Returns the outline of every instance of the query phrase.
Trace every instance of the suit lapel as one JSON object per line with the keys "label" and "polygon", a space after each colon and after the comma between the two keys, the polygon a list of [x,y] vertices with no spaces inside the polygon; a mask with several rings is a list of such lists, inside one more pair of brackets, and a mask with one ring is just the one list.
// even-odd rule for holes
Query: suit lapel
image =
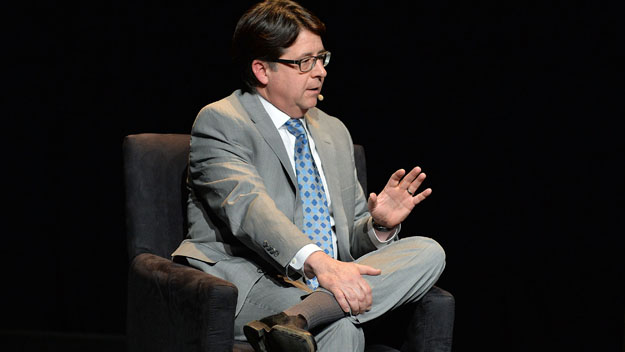
{"label": "suit lapel", "polygon": [[292,164],[284,147],[283,142],[273,122],[260,102],[259,98],[255,95],[244,93],[240,98],[241,103],[249,113],[250,118],[255,124],[259,132],[263,137],[279,159],[284,169],[288,174],[293,186],[296,190],[297,180],[292,167]]}

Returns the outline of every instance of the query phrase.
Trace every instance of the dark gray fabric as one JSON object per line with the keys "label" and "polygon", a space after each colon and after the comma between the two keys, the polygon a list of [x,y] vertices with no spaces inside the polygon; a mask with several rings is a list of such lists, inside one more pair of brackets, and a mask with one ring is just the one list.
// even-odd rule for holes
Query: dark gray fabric
{"label": "dark gray fabric", "polygon": [[[123,146],[128,255],[131,263],[128,280],[127,334],[128,351],[251,351],[250,345],[233,341],[234,316],[238,290],[233,284],[190,267],[171,261],[170,256],[185,236],[186,204],[187,196],[185,182],[190,136],[182,134],[141,134],[126,136]],[[454,300],[449,293],[434,287],[418,304],[406,307],[403,324],[393,321],[392,327],[408,326],[410,332],[403,334],[393,341],[380,344],[381,337],[395,336],[387,331],[382,334],[375,334],[371,328],[367,335],[368,351],[393,351],[393,344],[407,351],[426,351],[428,342],[449,341],[450,348],[453,325]],[[364,147],[354,144],[354,152],[358,179],[367,195],[367,180]]]}
{"label": "dark gray fabric", "polygon": [[152,253],[168,259],[171,254],[178,246],[185,236],[186,187],[184,187],[189,149],[190,136],[179,134],[140,134],[127,136],[124,141],[123,147],[126,201],[126,217],[128,250],[130,259],[141,253]]}
{"label": "dark gray fabric", "polygon": [[169,260],[153,254],[143,253],[134,258],[130,267],[128,283],[127,344],[128,351],[232,351],[234,339],[233,333],[234,315],[237,293],[236,287],[228,282],[190,267],[174,263]]}
{"label": "dark gray fabric", "polygon": [[366,197],[368,197],[367,182],[366,163],[366,159],[364,147],[362,145],[354,144],[354,155],[357,173],[358,180],[362,187],[364,193]]}
{"label": "dark gray fabric", "polygon": [[367,352],[380,351],[425,352],[451,352],[453,337],[453,329],[455,317],[455,298],[448,292],[434,285],[418,302],[406,305],[379,318],[370,322],[363,324],[367,346]]}
{"label": "dark gray fabric", "polygon": [[453,329],[455,317],[455,299],[450,293],[435,286],[416,304],[416,308],[411,316],[402,348],[402,352],[418,352],[422,351],[435,352],[446,352],[451,351],[453,338]]}
{"label": "dark gray fabric", "polygon": [[170,255],[185,236],[185,208],[186,195],[184,186],[190,135],[158,134],[140,134],[126,137],[123,144],[128,254],[131,262],[128,278],[127,334],[128,351],[233,351],[233,330],[237,293],[236,287],[227,281],[206,274],[193,268],[175,263],[170,260]]}

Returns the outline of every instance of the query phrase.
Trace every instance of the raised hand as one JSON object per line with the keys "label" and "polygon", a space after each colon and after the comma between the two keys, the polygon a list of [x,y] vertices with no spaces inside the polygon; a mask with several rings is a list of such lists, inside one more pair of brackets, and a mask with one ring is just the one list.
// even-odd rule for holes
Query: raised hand
{"label": "raised hand", "polygon": [[419,193],[417,191],[427,176],[422,172],[421,168],[417,166],[411,170],[408,174],[402,168],[393,174],[380,194],[371,193],[369,197],[368,204],[369,210],[375,222],[383,226],[390,227],[394,227],[401,223],[410,213],[416,205],[422,201],[432,193],[431,187]]}

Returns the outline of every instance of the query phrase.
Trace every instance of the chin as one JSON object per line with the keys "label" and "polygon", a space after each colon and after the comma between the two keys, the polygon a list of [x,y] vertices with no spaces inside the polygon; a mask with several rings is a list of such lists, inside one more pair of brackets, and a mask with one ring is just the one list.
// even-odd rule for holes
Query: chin
{"label": "chin", "polygon": [[316,107],[318,100],[317,95],[313,96],[315,97],[309,98],[311,99],[307,101],[308,109]]}
{"label": "chin", "polygon": [[299,108],[304,114],[309,110],[313,108],[317,105],[317,103],[316,98],[314,102],[312,100],[309,104],[307,101],[307,104],[302,104],[298,106]]}

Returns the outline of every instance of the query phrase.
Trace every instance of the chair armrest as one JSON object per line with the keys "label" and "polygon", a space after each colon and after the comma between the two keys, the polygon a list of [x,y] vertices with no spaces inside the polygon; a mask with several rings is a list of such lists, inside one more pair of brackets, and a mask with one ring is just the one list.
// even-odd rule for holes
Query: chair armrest
{"label": "chair armrest", "polygon": [[238,292],[236,286],[229,282],[198,270],[149,253],[143,253],[135,257],[130,264],[128,279],[127,346],[129,351],[233,351],[233,337],[234,317]]}
{"label": "chair armrest", "polygon": [[423,297],[417,304],[417,308],[412,320],[408,326],[408,336],[401,350],[409,350],[428,351],[440,348],[451,351],[452,347],[454,322],[455,320],[455,299],[452,294],[434,285]]}
{"label": "chair armrest", "polygon": [[453,338],[453,331],[455,316],[455,299],[452,294],[434,285],[419,301],[405,305],[390,313],[362,325],[365,333],[366,341],[366,352],[397,351],[428,351],[451,350]]}

